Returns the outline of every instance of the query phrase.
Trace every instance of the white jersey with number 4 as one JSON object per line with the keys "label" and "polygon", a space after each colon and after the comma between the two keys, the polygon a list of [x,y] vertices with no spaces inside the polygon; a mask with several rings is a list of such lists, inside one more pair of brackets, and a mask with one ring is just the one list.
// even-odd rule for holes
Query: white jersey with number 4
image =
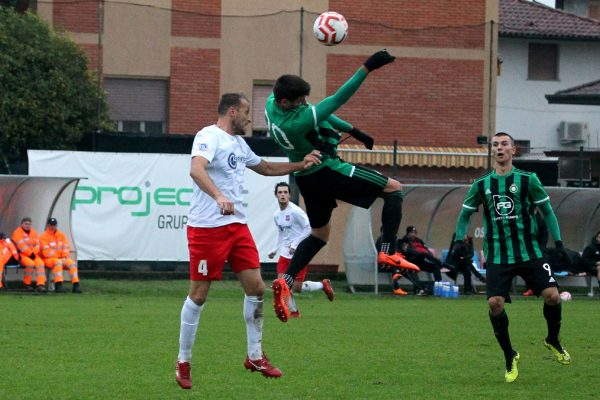
{"label": "white jersey with number 4", "polygon": [[276,246],[273,252],[279,251],[281,257],[291,259],[292,255],[290,252],[290,248],[295,250],[300,242],[309,235],[311,230],[308,217],[304,211],[294,203],[289,202],[286,208],[282,210],[277,210],[274,214],[274,220],[278,230],[278,237]]}
{"label": "white jersey with number 4", "polygon": [[217,203],[213,198],[203,191],[194,183],[190,209],[187,224],[193,227],[217,227],[235,223],[247,223],[244,210],[242,193],[246,166],[255,166],[261,162],[261,158],[255,154],[241,136],[231,135],[214,125],[201,129],[195,137],[191,153],[192,157],[199,156],[208,160],[206,170],[211,180],[224,196],[233,202],[235,213],[231,215],[221,215],[221,211]]}

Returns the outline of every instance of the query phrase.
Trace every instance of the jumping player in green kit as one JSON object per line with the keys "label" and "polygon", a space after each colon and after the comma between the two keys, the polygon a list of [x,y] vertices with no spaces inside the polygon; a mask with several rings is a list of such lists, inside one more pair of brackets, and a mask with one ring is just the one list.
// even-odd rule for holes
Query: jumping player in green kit
{"label": "jumping player in green kit", "polygon": [[[506,363],[505,380],[510,383],[517,380],[519,353],[512,347],[508,329],[509,321],[505,309],[505,302],[511,302],[509,293],[514,276],[520,275],[537,296],[542,296],[544,300],[543,313],[547,323],[548,332],[543,344],[549,349],[560,364],[567,365],[571,362],[570,354],[561,346],[559,338],[561,323],[561,303],[556,281],[551,271],[551,267],[545,260],[538,244],[538,231],[535,214],[537,208],[541,211],[549,231],[553,237],[557,249],[564,249],[556,216],[551,206],[549,197],[535,173],[526,172],[513,167],[512,160],[516,150],[513,138],[508,133],[500,132],[492,137],[492,156],[495,163],[494,170],[475,180],[466,196],[456,226],[456,238],[462,238],[467,233],[470,217],[482,205],[484,220],[484,251],[487,262],[487,272],[486,281],[490,320],[497,340],[504,353]],[[464,251],[464,246],[461,240],[456,240],[454,247],[457,255]]]}
{"label": "jumping player in green kit", "polygon": [[406,269],[419,270],[415,265],[406,261],[401,254],[395,252],[396,235],[401,221],[402,195],[400,182],[386,177],[375,171],[345,162],[337,156],[336,151],[342,132],[346,132],[364,144],[370,150],[373,146],[373,139],[349,123],[332,114],[350,99],[371,72],[396,60],[385,49],[371,55],[352,77],[333,95],[313,106],[306,99],[310,92],[310,84],[297,75],[284,75],[278,78],[274,86],[273,93],[266,102],[265,111],[269,132],[292,162],[317,149],[321,154],[322,163],[295,175],[297,184],[304,199],[312,233],[299,244],[283,277],[273,282],[275,312],[281,321],[286,322],[289,316],[289,291],[298,272],[303,269],[326,243],[330,233],[330,217],[338,199],[363,208],[369,208],[376,198],[381,197],[384,201],[382,214],[383,236],[382,250],[378,255],[378,263]]}

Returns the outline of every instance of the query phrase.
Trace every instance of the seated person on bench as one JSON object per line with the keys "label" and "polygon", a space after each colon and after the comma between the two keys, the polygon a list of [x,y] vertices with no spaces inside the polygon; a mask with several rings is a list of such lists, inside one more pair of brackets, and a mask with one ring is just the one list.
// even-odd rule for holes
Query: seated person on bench
{"label": "seated person on bench", "polygon": [[473,238],[469,236],[465,235],[461,248],[456,248],[454,241],[455,238],[453,234],[452,240],[452,244],[448,252],[448,256],[446,260],[446,263],[455,267],[457,271],[462,273],[464,278],[464,294],[477,294],[472,284],[472,280],[471,277],[473,273],[481,282],[485,282],[485,277],[477,270],[473,264],[474,251]]}
{"label": "seated person on bench", "polygon": [[406,235],[399,240],[408,242],[406,253],[403,253],[407,261],[417,265],[422,271],[433,273],[435,281],[442,281],[441,271],[443,267],[449,269],[448,275],[451,279],[456,280],[457,273],[455,268],[451,265],[445,264],[440,260],[428,249],[423,240],[417,237],[417,229],[413,226],[408,226],[406,229]]}
{"label": "seated person on bench", "polygon": [[589,245],[585,247],[582,257],[581,264],[585,272],[597,278],[600,287],[600,231],[598,231],[592,239]]}
{"label": "seated person on bench", "polygon": [[0,290],[5,289],[3,282],[4,270],[5,266],[12,260],[16,263],[20,262],[19,261],[19,256],[18,252],[16,248],[9,238],[6,237],[5,233],[0,232]]}

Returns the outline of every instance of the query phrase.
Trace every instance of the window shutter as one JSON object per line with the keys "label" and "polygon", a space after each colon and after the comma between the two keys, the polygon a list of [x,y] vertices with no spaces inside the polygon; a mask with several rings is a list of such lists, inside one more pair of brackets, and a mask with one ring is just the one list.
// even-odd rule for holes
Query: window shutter
{"label": "window shutter", "polygon": [[265,105],[267,99],[272,92],[273,84],[256,84],[253,86],[252,103],[252,122],[253,130],[266,130],[267,126],[264,113]]}
{"label": "window shutter", "polygon": [[168,84],[166,80],[134,79],[110,78],[104,78],[104,88],[108,95],[110,119],[114,121],[143,121],[166,122],[167,118],[167,106]]}

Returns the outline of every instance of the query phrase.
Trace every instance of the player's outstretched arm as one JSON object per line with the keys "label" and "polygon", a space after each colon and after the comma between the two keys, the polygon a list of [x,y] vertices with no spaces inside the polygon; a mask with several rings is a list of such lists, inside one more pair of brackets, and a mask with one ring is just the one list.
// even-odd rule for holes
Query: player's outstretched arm
{"label": "player's outstretched arm", "polygon": [[320,122],[326,119],[341,106],[347,102],[358,89],[370,72],[394,61],[395,57],[390,55],[385,49],[377,52],[370,56],[354,75],[340,87],[335,94],[324,99],[315,106],[317,122]]}
{"label": "player's outstretched arm", "polygon": [[332,126],[334,128],[340,131],[348,133],[356,139],[364,144],[366,148],[370,150],[373,148],[374,142],[373,138],[369,135],[355,127],[354,127],[349,123],[345,121],[333,114],[331,114],[327,120]]}
{"label": "player's outstretched arm", "polygon": [[314,150],[305,156],[303,161],[297,162],[271,162],[263,160],[258,164],[254,166],[247,166],[257,173],[266,176],[279,176],[306,169],[321,163],[320,152],[316,150]]}
{"label": "player's outstretched arm", "polygon": [[354,126],[348,122],[340,118],[334,114],[332,114],[327,118],[327,122],[330,123],[333,128],[339,131],[345,132],[349,132],[352,128]]}
{"label": "player's outstretched arm", "polygon": [[394,61],[395,57],[389,54],[385,48],[375,53],[367,59],[363,65],[365,69],[369,72],[380,68]]}

